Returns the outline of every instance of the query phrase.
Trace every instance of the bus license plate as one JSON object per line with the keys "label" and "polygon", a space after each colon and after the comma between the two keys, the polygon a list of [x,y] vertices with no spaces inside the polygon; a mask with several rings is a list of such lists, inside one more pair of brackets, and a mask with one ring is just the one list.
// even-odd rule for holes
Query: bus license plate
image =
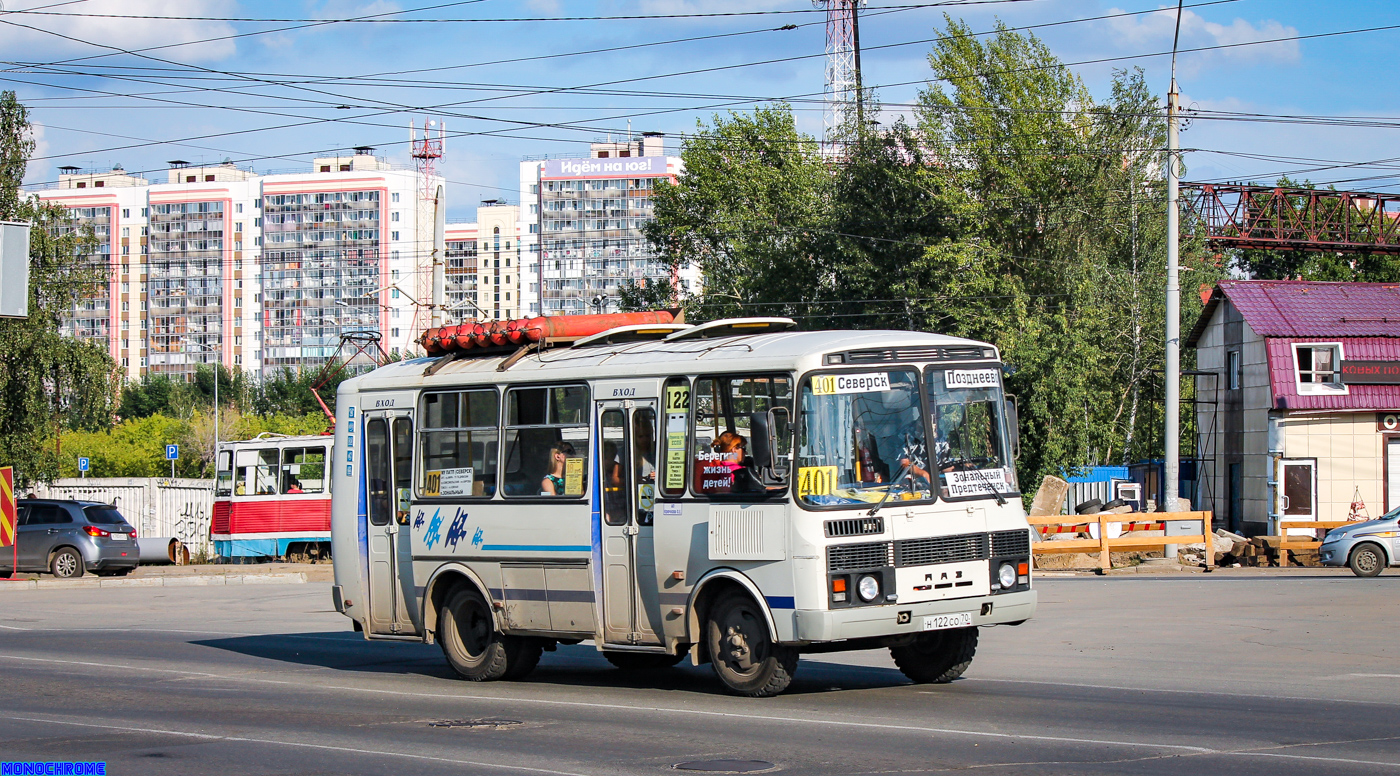
{"label": "bus license plate", "polygon": [[922,617],[922,630],[926,631],[968,627],[972,627],[972,613],[968,612],[955,613]]}

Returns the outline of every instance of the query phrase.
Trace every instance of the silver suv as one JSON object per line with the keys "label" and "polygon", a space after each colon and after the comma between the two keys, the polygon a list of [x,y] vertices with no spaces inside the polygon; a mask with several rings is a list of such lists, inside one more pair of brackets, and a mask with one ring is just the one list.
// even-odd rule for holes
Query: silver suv
{"label": "silver suv", "polygon": [[[59,578],[77,578],[90,571],[102,576],[121,576],[129,573],[138,565],[139,555],[135,530],[114,505],[93,502],[65,500],[23,499],[18,501],[18,572],[50,572]],[[10,572],[8,558],[0,557],[0,576],[8,576]]]}

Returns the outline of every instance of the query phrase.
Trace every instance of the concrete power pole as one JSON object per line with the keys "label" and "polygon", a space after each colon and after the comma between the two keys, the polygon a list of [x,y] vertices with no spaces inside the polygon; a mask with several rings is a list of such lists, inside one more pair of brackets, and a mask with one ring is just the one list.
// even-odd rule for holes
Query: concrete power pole
{"label": "concrete power pole", "polygon": [[[1180,298],[1179,275],[1179,145],[1178,124],[1179,96],[1175,73],[1176,51],[1179,35],[1182,0],[1179,0],[1176,31],[1173,46],[1171,79],[1167,107],[1167,260],[1165,342],[1165,418],[1164,507],[1167,512],[1179,512],[1178,495],[1179,486],[1180,388]],[[1166,545],[1164,554],[1169,558],[1176,557],[1176,545]]]}
{"label": "concrete power pole", "polygon": [[434,212],[432,258],[431,321],[431,327],[436,328],[445,325],[445,212],[446,208],[444,186],[437,186],[434,198]]}

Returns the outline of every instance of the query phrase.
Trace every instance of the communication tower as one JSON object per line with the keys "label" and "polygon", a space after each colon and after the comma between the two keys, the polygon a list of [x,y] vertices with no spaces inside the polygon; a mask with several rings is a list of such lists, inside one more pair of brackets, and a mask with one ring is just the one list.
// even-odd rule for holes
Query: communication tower
{"label": "communication tower", "polygon": [[436,192],[433,182],[436,172],[437,160],[443,156],[445,145],[445,123],[434,120],[425,119],[420,133],[414,122],[410,121],[411,153],[422,186],[421,197],[429,202],[435,198]]}
{"label": "communication tower", "polygon": [[866,5],[866,0],[813,0],[815,6],[827,9],[825,108],[824,115],[824,147],[827,153],[835,153],[839,135],[851,119],[862,120],[858,11]]}

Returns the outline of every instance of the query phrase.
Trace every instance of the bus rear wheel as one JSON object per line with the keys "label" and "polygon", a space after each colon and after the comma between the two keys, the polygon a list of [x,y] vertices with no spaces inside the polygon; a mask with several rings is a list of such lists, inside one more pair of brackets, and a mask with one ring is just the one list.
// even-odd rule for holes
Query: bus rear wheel
{"label": "bus rear wheel", "polygon": [[496,632],[488,603],[477,590],[463,587],[449,595],[439,611],[439,642],[449,665],[462,677],[471,681],[487,681],[522,678],[534,669],[540,658],[542,647],[537,640],[509,636]]}
{"label": "bus rear wheel", "polygon": [[960,677],[970,665],[975,654],[978,638],[978,631],[976,627],[927,632],[920,634],[912,644],[891,648],[891,654],[897,666],[908,678],[916,683],[948,683]]}
{"label": "bus rear wheel", "polygon": [[745,593],[730,591],[722,594],[709,609],[706,627],[706,640],[715,673],[728,690],[736,694],[752,697],[770,697],[780,694],[792,681],[798,660],[797,650],[773,643],[762,609]]}

